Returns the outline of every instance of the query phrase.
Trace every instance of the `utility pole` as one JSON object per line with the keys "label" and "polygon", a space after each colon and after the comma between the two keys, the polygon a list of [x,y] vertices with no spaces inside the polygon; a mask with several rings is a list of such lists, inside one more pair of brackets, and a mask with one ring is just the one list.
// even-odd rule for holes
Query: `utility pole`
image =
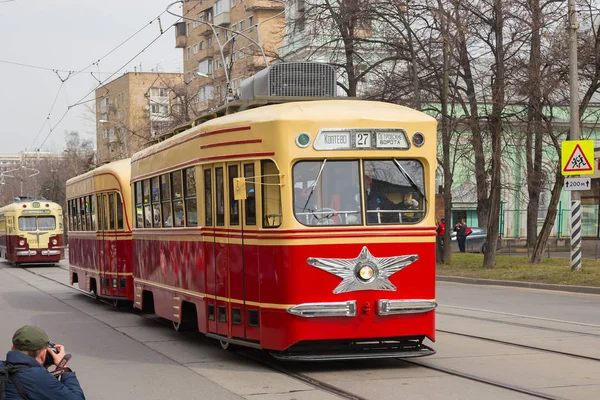
{"label": "utility pole", "polygon": [[[575,9],[575,0],[568,0],[569,41],[570,45],[570,74],[570,140],[580,140],[579,119],[579,100],[578,77],[577,44],[577,31],[579,26]],[[571,271],[582,271],[581,260],[582,256],[581,251],[581,219],[582,215],[581,204],[581,199],[579,191],[571,191],[571,198],[570,222],[571,228],[570,254],[571,266]]]}

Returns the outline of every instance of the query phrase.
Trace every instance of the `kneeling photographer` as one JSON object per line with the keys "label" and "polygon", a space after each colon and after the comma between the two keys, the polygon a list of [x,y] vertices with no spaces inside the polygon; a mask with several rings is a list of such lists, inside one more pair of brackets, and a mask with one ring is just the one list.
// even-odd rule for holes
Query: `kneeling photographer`
{"label": "kneeling photographer", "polygon": [[[4,362],[0,361],[0,400],[11,400],[16,399],[35,400],[39,399],[54,400],[86,399],[75,374],[66,364],[70,358],[70,354],[66,354],[63,346],[52,343],[45,332],[39,327],[27,325],[16,331],[12,339],[13,345],[8,353]],[[53,372],[47,369],[55,365]]]}

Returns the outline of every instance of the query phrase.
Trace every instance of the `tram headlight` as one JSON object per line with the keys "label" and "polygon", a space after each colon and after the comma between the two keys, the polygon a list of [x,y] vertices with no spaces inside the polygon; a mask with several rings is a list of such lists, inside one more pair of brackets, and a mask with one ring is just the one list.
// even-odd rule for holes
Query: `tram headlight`
{"label": "tram headlight", "polygon": [[425,140],[424,134],[420,132],[416,132],[413,136],[412,139],[413,143],[416,147],[420,147],[424,144]]}
{"label": "tram headlight", "polygon": [[20,240],[19,243],[20,246],[24,246],[25,244],[25,240]]}
{"label": "tram headlight", "polygon": [[365,265],[360,268],[358,272],[358,277],[359,275],[360,279],[366,282],[371,281],[375,274],[375,272],[374,268],[369,265]]}
{"label": "tram headlight", "polygon": [[58,243],[57,239],[52,239],[52,245],[55,246],[58,244]]}

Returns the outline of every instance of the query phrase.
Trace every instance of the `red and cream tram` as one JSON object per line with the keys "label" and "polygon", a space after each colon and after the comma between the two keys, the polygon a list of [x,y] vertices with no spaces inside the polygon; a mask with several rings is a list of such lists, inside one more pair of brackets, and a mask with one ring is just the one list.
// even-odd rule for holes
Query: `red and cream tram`
{"label": "red and cream tram", "polygon": [[[110,211],[106,204],[128,204],[126,160],[118,162],[120,174],[101,172],[112,183],[99,189],[91,183],[106,166],[69,182],[70,223],[79,228],[75,241],[78,254],[90,253],[87,259],[71,258],[78,283],[90,289],[104,277],[107,295],[131,295],[135,307],[171,320],[176,329],[197,329],[226,347],[233,344],[269,350],[277,358],[289,360],[317,360],[422,356],[434,353],[425,340],[435,341],[435,213],[436,120],[421,112],[393,104],[347,99],[330,99],[260,106],[209,120],[135,154],[131,159],[132,233],[129,237],[129,207],[124,207],[122,223],[104,221],[105,233],[93,224],[93,215],[102,209],[105,217]],[[111,243],[132,243],[133,270],[125,260],[123,268],[106,253],[111,246],[97,246],[100,235]],[[95,197],[101,192],[105,206],[92,205]],[[117,258],[130,255],[129,250],[118,248]],[[126,277],[123,293],[114,291],[121,286],[120,276]],[[134,292],[129,290],[131,272]],[[103,195],[113,192],[113,201]]]}
{"label": "red and cream tram", "polygon": [[80,289],[93,292],[99,297],[112,300],[116,305],[121,300],[133,301],[131,216],[130,171],[130,159],[125,159],[101,166],[90,172],[68,180],[66,185],[69,232],[69,255],[71,284],[78,282]]}
{"label": "red and cream tram", "polygon": [[0,209],[0,256],[15,265],[30,264],[55,264],[64,258],[63,212],[60,205],[42,198],[38,199],[26,197],[18,197]]}

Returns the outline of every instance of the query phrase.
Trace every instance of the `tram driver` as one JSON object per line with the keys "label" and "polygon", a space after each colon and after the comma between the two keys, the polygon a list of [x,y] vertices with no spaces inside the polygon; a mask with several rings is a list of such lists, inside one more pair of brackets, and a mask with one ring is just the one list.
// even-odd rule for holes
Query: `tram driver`
{"label": "tram driver", "polygon": [[[401,222],[400,214],[404,214],[406,221],[414,220],[415,213],[411,213],[405,214],[401,210],[418,210],[419,202],[413,198],[407,198],[399,203],[395,203],[387,197],[384,193],[371,189],[373,177],[365,172],[364,178],[365,194],[367,213],[367,222],[371,224],[382,223],[396,223]],[[392,212],[397,210],[399,212]]]}

